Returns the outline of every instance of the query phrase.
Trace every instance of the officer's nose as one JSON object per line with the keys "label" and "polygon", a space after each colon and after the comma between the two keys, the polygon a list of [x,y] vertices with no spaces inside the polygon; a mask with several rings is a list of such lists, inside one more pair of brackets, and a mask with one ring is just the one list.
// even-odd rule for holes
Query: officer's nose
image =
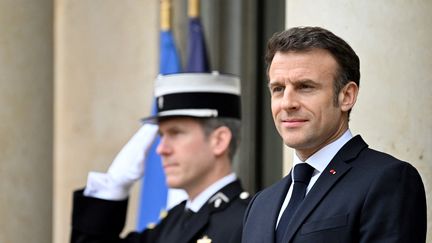
{"label": "officer's nose", "polygon": [[165,155],[169,154],[171,150],[168,142],[166,138],[165,137],[161,137],[158,145],[156,149],[156,152],[160,155]]}

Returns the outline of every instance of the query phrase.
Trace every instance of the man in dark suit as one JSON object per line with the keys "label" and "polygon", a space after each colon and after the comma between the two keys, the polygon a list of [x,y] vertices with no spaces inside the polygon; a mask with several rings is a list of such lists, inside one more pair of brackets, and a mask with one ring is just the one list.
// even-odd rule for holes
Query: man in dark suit
{"label": "man in dark suit", "polygon": [[[71,243],[111,243],[115,242],[140,243],[209,243],[241,242],[242,219],[249,200],[247,192],[243,192],[240,182],[232,171],[232,160],[239,142],[240,124],[240,82],[237,77],[215,73],[185,73],[157,77],[155,87],[158,109],[157,115],[142,120],[146,123],[122,150],[111,165],[107,173],[90,173],[86,188],[74,193],[74,202]],[[140,232],[131,232],[123,239],[119,237],[124,225],[129,187],[143,175],[143,158],[158,130],[161,138],[157,151],[161,156],[168,187],[185,189],[189,199],[171,209],[158,225]],[[149,124],[149,122],[156,122],[158,126]]]}
{"label": "man in dark suit", "polygon": [[346,42],[329,31],[318,27],[302,27],[290,29],[276,34],[268,41],[266,58],[271,98],[271,108],[275,125],[285,144],[294,149],[293,169],[285,178],[259,193],[251,200],[245,215],[242,243],[298,242],[311,243],[392,242],[415,243],[426,242],[426,204],[424,187],[420,176],[414,167],[387,154],[370,149],[363,139],[358,135],[353,137],[348,126],[350,112],[356,101],[359,88],[360,73],[358,56]]}

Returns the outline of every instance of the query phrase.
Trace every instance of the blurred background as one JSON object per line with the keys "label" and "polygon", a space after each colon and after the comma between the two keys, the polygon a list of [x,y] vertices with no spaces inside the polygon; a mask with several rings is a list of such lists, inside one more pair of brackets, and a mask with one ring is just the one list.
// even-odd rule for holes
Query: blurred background
{"label": "blurred background", "polygon": [[[151,113],[153,82],[159,71],[160,0],[42,0],[36,1],[14,0],[0,0],[0,243],[63,243],[69,241],[72,192],[85,186],[88,171],[106,171],[116,154],[140,126],[139,119]],[[283,177],[290,169],[292,151],[284,147],[274,128],[269,109],[270,105],[267,89],[263,56],[266,41],[275,32],[294,26],[312,25],[327,28],[347,41],[360,57],[362,76],[358,101],[352,112],[350,125],[353,133],[362,135],[371,147],[391,154],[414,165],[422,176],[430,206],[432,191],[432,47],[432,0],[399,1],[306,0],[201,0],[200,13],[211,70],[240,75],[242,82],[243,136],[241,148],[235,163],[235,169],[247,189],[253,193]],[[172,0],[171,28],[181,61],[185,66],[188,41],[188,0]],[[137,182],[130,200],[127,231],[133,230],[136,226],[140,187]],[[432,210],[428,209],[429,231],[432,226]],[[427,242],[432,242],[432,236],[429,232]]]}

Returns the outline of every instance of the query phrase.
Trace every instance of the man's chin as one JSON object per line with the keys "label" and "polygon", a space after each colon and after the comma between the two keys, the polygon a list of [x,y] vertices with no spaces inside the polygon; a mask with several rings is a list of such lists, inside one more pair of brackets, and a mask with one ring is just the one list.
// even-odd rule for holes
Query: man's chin
{"label": "man's chin", "polygon": [[166,184],[167,182],[167,186],[170,188],[177,189],[182,189],[182,186],[180,182],[173,180],[171,180],[167,179]]}
{"label": "man's chin", "polygon": [[305,146],[304,145],[305,141],[302,139],[291,136],[285,136],[283,140],[284,144],[289,147],[293,149],[300,149]]}

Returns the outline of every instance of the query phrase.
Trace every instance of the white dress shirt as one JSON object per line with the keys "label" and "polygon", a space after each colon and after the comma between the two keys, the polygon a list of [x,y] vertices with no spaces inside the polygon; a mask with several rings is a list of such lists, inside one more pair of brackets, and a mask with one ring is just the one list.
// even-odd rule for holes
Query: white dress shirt
{"label": "white dress shirt", "polygon": [[[315,169],[313,173],[310,181],[307,188],[306,193],[307,194],[313,186],[321,174],[331,161],[331,160],[342,147],[353,137],[349,129],[343,134],[343,135],[333,142],[327,145],[315,153],[311,156],[305,161],[300,160],[296,153],[294,153],[293,160],[293,168],[298,164],[303,163],[307,163]],[[276,229],[284,211],[288,205],[292,193],[293,187],[293,183],[291,183],[290,187],[280,210],[276,225]],[[291,174],[293,181],[293,175],[296,171],[294,169]]]}

